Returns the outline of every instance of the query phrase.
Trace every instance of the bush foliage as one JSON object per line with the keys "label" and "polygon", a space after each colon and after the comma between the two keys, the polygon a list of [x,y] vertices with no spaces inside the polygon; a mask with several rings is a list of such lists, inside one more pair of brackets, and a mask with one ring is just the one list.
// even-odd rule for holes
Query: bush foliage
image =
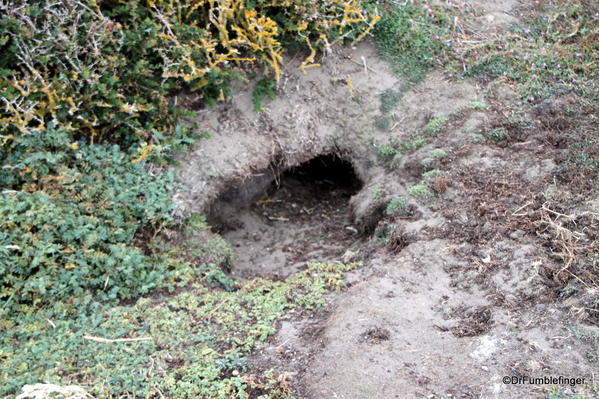
{"label": "bush foliage", "polygon": [[[79,306],[75,315],[72,306],[59,307],[22,316],[17,326],[12,320],[0,320],[0,328],[4,330],[0,342],[0,397],[10,397],[25,384],[41,381],[66,385],[74,384],[83,385],[95,398],[113,398],[123,396],[138,398],[168,397],[175,398],[240,398],[291,399],[290,388],[286,381],[251,370],[245,354],[268,339],[276,330],[276,321],[287,312],[311,310],[324,306],[326,291],[344,288],[343,273],[356,268],[360,264],[310,263],[307,268],[285,281],[274,281],[258,279],[241,283],[234,292],[213,289],[205,284],[195,284],[188,290],[160,299],[142,298],[133,305],[107,306],[93,301]],[[148,338],[132,342],[100,343],[84,338],[89,335],[112,339],[127,338]]]}
{"label": "bush foliage", "polygon": [[316,49],[325,49],[344,39],[360,39],[372,28],[378,17],[364,13],[358,0],[309,1],[305,0],[258,0],[252,1],[230,0],[155,0],[122,2],[116,1],[80,1],[65,0],[56,2],[38,1],[14,1],[4,6],[5,17],[0,21],[0,44],[3,54],[0,64],[0,92],[4,100],[0,121],[5,145],[12,147],[19,140],[17,135],[43,128],[51,121],[57,121],[77,138],[84,137],[91,141],[152,139],[155,131],[173,130],[173,113],[166,95],[170,91],[182,88],[199,92],[206,99],[222,98],[226,93],[227,79],[234,75],[233,67],[254,64],[259,61],[278,78],[282,56],[282,40],[292,40],[304,43],[311,51],[301,68],[313,67]]}
{"label": "bush foliage", "polygon": [[0,95],[2,102],[0,109],[0,183],[3,189],[0,199],[1,226],[0,241],[0,300],[9,303],[44,303],[52,299],[64,300],[90,289],[107,298],[131,298],[163,283],[171,270],[159,256],[145,254],[133,241],[140,231],[171,223],[169,203],[174,186],[172,178],[159,171],[148,175],[144,159],[159,160],[172,154],[172,149],[191,143],[190,132],[176,122],[186,111],[176,108],[172,95],[181,90],[197,92],[206,102],[223,98],[228,92],[227,81],[254,65],[262,65],[275,79],[279,77],[284,42],[302,42],[309,51],[302,68],[314,67],[316,51],[345,40],[358,40],[372,29],[379,16],[365,12],[357,0],[308,1],[304,0],[178,0],[90,1],[62,0],[53,2],[21,0],[0,5],[3,16],[0,20]]}
{"label": "bush foliage", "polygon": [[[50,152],[54,146],[69,146],[69,135],[61,130],[48,129],[43,132],[37,131],[26,136],[28,151],[17,151],[9,157],[11,163],[23,169],[20,176],[3,175],[4,181],[20,186],[21,190],[5,191],[0,198],[0,298],[32,303],[67,299],[72,295],[82,295],[86,289],[97,290],[110,298],[127,298],[137,295],[161,284],[166,276],[165,264],[143,254],[140,249],[130,245],[140,227],[170,223],[170,199],[174,185],[172,176],[164,175],[158,180],[150,176],[140,163],[135,163],[115,145],[85,145],[67,152]],[[51,141],[44,151],[31,152],[39,148],[42,141]]]}

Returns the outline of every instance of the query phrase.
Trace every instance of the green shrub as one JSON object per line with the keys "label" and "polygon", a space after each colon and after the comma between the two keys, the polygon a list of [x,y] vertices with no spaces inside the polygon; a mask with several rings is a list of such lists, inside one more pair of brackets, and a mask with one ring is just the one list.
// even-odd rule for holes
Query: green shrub
{"label": "green shrub", "polygon": [[425,125],[424,130],[425,133],[430,135],[431,134],[435,134],[441,131],[442,128],[448,120],[448,117],[444,116],[440,116],[434,118]]}
{"label": "green shrub", "polygon": [[233,292],[235,284],[233,280],[223,272],[222,268],[215,264],[211,263],[202,266],[197,270],[203,274],[203,279],[210,287],[217,288],[222,288],[229,292]]}
{"label": "green shrub", "polygon": [[447,153],[442,149],[435,149],[431,151],[431,155],[436,159],[441,159],[446,157],[447,155]]}
{"label": "green shrub", "polygon": [[266,99],[273,101],[276,97],[275,86],[276,88],[276,83],[273,79],[260,79],[256,84],[252,94],[252,101],[253,107],[256,112],[262,110],[262,102]]}
{"label": "green shrub", "polygon": [[432,158],[428,157],[421,159],[420,164],[424,169],[426,169],[430,168],[434,161]]}
{"label": "green shrub", "polygon": [[485,140],[485,136],[480,134],[474,134],[471,139],[473,143],[478,144],[483,143]]}
{"label": "green shrub", "polygon": [[390,216],[396,214],[400,212],[404,212],[406,211],[409,204],[409,200],[407,198],[401,197],[395,197],[389,201],[385,210],[385,214]]}
{"label": "green shrub", "polygon": [[487,107],[488,106],[484,103],[479,101],[473,101],[467,106],[471,109],[476,110],[485,110]]}
{"label": "green shrub", "polygon": [[[37,131],[27,137],[27,146],[32,152],[19,151],[7,157],[20,173],[0,175],[8,188],[21,186],[22,190],[6,191],[0,195],[0,298],[11,302],[42,303],[65,300],[73,296],[80,296],[90,289],[105,298],[121,299],[134,297],[168,281],[169,263],[155,255],[147,255],[134,243],[136,234],[143,229],[170,223],[171,197],[175,186],[172,175],[163,173],[153,177],[148,174],[141,162],[134,163],[131,156],[124,153],[115,145],[83,145],[79,148],[63,152],[50,152],[54,146],[68,145],[68,135],[60,130]],[[44,145],[47,140],[53,143]]]}
{"label": "green shrub", "polygon": [[433,183],[436,179],[438,177],[443,175],[443,172],[437,169],[433,169],[422,174],[422,180],[425,184],[429,184]]}
{"label": "green shrub", "polygon": [[390,223],[387,223],[383,224],[378,224],[374,232],[374,234],[375,238],[386,245],[389,241],[389,238],[397,226],[394,224]]}
{"label": "green shrub", "polygon": [[390,129],[391,125],[391,120],[386,117],[382,116],[375,119],[375,126],[378,130],[382,131],[386,131]]}
{"label": "green shrub", "polygon": [[499,143],[505,140],[509,137],[509,133],[506,129],[502,128],[494,128],[485,133],[486,137],[487,137],[495,143]]}
{"label": "green shrub", "polygon": [[401,143],[400,144],[401,149],[406,150],[415,150],[424,146],[427,144],[427,140],[423,137],[419,136],[417,136],[408,141],[405,141]]}
{"label": "green shrub", "polygon": [[408,194],[417,198],[434,198],[433,194],[426,185],[422,184],[418,184],[408,188]]}
{"label": "green shrub", "polygon": [[[78,305],[53,306],[49,309],[18,315],[4,312],[0,321],[0,357],[0,397],[14,397],[23,385],[43,381],[62,385],[81,384],[96,398],[112,398],[127,394],[133,397],[151,397],[159,393],[171,398],[212,398],[216,399],[247,398],[253,383],[263,383],[264,398],[281,399],[287,396],[275,396],[282,384],[275,384],[276,378],[255,377],[255,370],[248,370],[246,355],[268,339],[276,330],[276,323],[287,310],[309,310],[324,306],[326,291],[344,288],[343,274],[360,266],[359,264],[309,263],[308,268],[284,281],[257,279],[239,283],[238,289],[228,290],[229,281],[218,274],[218,270],[208,265],[207,285],[195,284],[187,290],[171,296],[139,299],[136,303],[111,307],[92,301],[91,296],[83,296]],[[147,338],[136,342],[97,343],[83,337],[92,336],[110,339],[129,338]]]}
{"label": "green shrub", "polygon": [[386,194],[386,190],[384,188],[378,187],[377,188],[373,190],[371,195],[373,200],[374,198],[375,200],[380,199]]}
{"label": "green shrub", "polygon": [[378,156],[382,159],[388,159],[397,155],[399,151],[398,150],[393,144],[382,144],[384,145],[377,146],[377,152]]}

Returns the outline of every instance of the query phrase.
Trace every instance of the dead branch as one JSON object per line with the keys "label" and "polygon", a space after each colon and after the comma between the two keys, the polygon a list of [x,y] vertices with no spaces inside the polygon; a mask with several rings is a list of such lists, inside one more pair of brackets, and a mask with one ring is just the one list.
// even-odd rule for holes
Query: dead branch
{"label": "dead branch", "polygon": [[82,338],[95,342],[102,343],[107,343],[128,342],[149,341],[153,340],[153,338],[151,337],[128,338],[110,339],[99,337],[86,335]]}

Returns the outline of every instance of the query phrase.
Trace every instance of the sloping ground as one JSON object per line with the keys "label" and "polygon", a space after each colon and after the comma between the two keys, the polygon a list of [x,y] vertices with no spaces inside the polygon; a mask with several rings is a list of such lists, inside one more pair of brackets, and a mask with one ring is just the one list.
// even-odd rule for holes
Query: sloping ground
{"label": "sloping ground", "polygon": [[[280,171],[332,151],[352,162],[365,186],[350,201],[354,224],[367,233],[361,241],[346,243],[346,250],[332,254],[326,260],[363,260],[365,267],[347,276],[351,289],[329,295],[329,308],[313,318],[284,319],[275,338],[252,359],[255,366],[285,374],[299,398],[465,398],[560,397],[597,397],[598,329],[593,323],[593,309],[585,309],[575,300],[564,302],[553,278],[566,273],[567,254],[556,249],[556,238],[570,233],[568,221],[577,221],[587,243],[597,237],[597,184],[580,194],[557,180],[564,149],[554,145],[546,123],[563,105],[557,100],[524,113],[512,88],[500,83],[482,87],[474,80],[449,81],[435,71],[382,112],[380,95],[399,88],[403,84],[377,56],[374,44],[366,42],[353,49],[341,49],[323,59],[322,66],[303,75],[288,65],[275,100],[259,113],[254,113],[247,89],[221,107],[201,111],[196,121],[213,135],[184,160],[178,178],[192,188],[177,197],[179,213],[207,212],[213,200],[229,187],[243,187],[243,182],[270,169],[274,180]],[[471,2],[479,17],[467,23],[495,32],[516,21],[515,2]],[[584,384],[505,384],[503,376],[584,378]],[[261,257],[275,264],[285,241],[269,240],[263,244]],[[495,136],[506,119],[528,125],[507,138]],[[280,222],[277,235],[294,234],[297,225]],[[563,214],[557,204],[572,201],[569,215]],[[240,258],[246,257],[247,246],[236,247]],[[583,281],[589,291],[597,289]],[[246,260],[244,271],[253,264]]]}
{"label": "sloping ground", "polygon": [[[212,135],[211,139],[205,140],[189,155],[181,159],[182,167],[178,172],[178,178],[189,186],[189,190],[180,193],[175,199],[181,214],[206,210],[211,201],[230,183],[251,177],[253,173],[260,173],[272,166],[279,169],[297,165],[320,154],[335,150],[359,152],[361,157],[367,156],[368,152],[356,143],[364,144],[371,136],[368,132],[372,130],[372,115],[378,110],[378,94],[398,83],[398,78],[393,75],[389,67],[376,58],[376,51],[372,44],[361,44],[353,51],[347,48],[337,49],[338,53],[322,59],[322,67],[309,69],[305,76],[297,69],[301,62],[300,55],[285,65],[286,74],[282,76],[275,101],[266,105],[263,111],[256,113],[252,106],[250,86],[236,87],[237,94],[224,106],[201,110],[193,120]],[[366,173],[364,166],[357,163],[358,173]],[[351,88],[346,79],[351,79]]]}

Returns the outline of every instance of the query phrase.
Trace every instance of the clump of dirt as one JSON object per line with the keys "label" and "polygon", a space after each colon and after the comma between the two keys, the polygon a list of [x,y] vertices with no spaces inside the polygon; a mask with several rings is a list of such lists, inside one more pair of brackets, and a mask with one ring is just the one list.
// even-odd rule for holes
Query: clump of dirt
{"label": "clump of dirt", "polygon": [[385,341],[389,340],[390,336],[390,331],[384,327],[375,326],[368,329],[360,335],[359,341],[361,342],[376,343],[380,343],[381,341]]}
{"label": "clump of dirt", "polygon": [[486,306],[482,306],[472,310],[467,311],[458,326],[452,328],[452,333],[457,337],[471,337],[480,335],[488,331],[492,325],[492,314],[490,308]]}
{"label": "clump of dirt", "polygon": [[350,162],[332,153],[319,156],[279,174],[272,170],[257,174],[255,178],[236,185],[222,194],[212,205],[208,220],[214,231],[221,234],[236,250],[238,256],[231,274],[239,278],[267,277],[275,279],[282,279],[304,268],[307,261],[324,261],[338,258],[355,242],[360,239],[357,229],[353,225],[349,204],[350,197],[360,190],[362,184]]}

